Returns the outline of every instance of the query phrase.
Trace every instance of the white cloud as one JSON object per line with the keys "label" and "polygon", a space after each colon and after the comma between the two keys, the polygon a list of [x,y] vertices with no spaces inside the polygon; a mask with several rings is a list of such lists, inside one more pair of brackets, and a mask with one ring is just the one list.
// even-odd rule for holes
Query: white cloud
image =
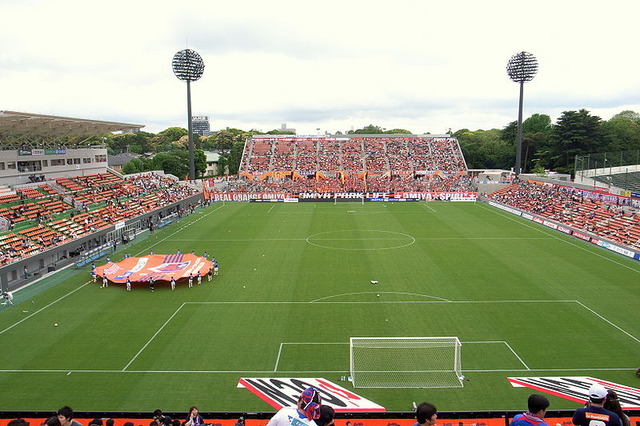
{"label": "white cloud", "polygon": [[505,66],[511,55],[525,49],[539,59],[539,74],[525,86],[525,115],[544,113],[555,119],[565,110],[585,108],[605,119],[625,109],[640,111],[639,59],[634,50],[636,20],[640,7],[636,0],[619,0],[602,5],[573,0],[526,3],[503,0],[434,2],[419,0],[374,1],[350,0],[327,0],[322,2],[275,0],[267,2],[256,0],[225,1],[195,0],[185,3],[151,0],[98,2],[77,0],[0,2],[3,24],[0,28],[0,109],[142,123],[153,133],[171,126],[186,126],[186,86],[172,75],[171,62],[174,53],[189,46],[200,53],[206,65],[202,79],[192,84],[193,114],[210,116],[213,128],[235,127],[270,130],[285,122],[302,133],[347,130],[373,124],[388,128],[406,128],[415,132],[441,133],[449,128],[501,128],[516,118],[518,87],[506,75]]}

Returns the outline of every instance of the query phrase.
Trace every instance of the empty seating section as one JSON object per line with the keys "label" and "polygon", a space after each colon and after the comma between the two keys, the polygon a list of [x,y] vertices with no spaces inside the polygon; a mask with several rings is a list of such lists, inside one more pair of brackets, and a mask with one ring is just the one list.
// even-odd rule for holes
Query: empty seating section
{"label": "empty seating section", "polygon": [[12,227],[11,231],[0,237],[0,266],[21,258],[29,256],[71,239],[82,237],[120,222],[149,212],[197,193],[197,191],[187,186],[179,185],[177,179],[151,173],[129,177],[126,180],[110,173],[106,173],[60,179],[35,187],[26,187],[0,198],[0,216],[8,219]]}
{"label": "empty seating section", "polygon": [[295,192],[375,191],[382,192],[407,190],[414,191],[472,191],[469,181],[466,177],[466,165],[456,138],[428,136],[380,136],[348,135],[327,137],[323,136],[311,137],[280,136],[268,137],[255,137],[246,142],[240,169],[241,176],[250,176],[248,181],[231,183],[226,190],[233,191],[266,191],[273,190]]}
{"label": "empty seating section", "polygon": [[533,181],[517,183],[492,193],[489,197],[499,202],[567,225],[619,243],[640,248],[640,211],[630,206],[614,204],[595,198],[585,197],[581,191],[566,186],[535,183]]}

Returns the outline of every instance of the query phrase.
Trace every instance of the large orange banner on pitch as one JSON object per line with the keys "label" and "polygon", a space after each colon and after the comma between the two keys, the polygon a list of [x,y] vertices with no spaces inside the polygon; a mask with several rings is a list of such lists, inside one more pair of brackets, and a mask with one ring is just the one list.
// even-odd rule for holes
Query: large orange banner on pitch
{"label": "large orange banner on pitch", "polygon": [[204,257],[197,256],[193,254],[154,254],[141,257],[128,257],[119,262],[112,262],[96,267],[96,274],[101,277],[105,275],[109,281],[116,283],[125,283],[128,277],[131,282],[148,282],[152,277],[156,281],[170,281],[172,277],[177,281],[183,278],[187,278],[190,274],[195,277],[199,273],[203,276],[209,273],[212,267],[212,262]]}

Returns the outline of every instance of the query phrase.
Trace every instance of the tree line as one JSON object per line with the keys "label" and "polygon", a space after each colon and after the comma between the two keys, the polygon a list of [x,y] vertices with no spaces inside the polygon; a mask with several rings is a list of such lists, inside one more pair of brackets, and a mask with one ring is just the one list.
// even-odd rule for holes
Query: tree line
{"label": "tree line", "polygon": [[[544,114],[534,114],[523,121],[522,172],[538,172],[548,169],[563,173],[574,173],[576,155],[609,152],[618,154],[640,150],[640,114],[632,111],[623,111],[608,120],[603,120],[584,109],[577,111],[564,111],[554,124],[550,117]],[[90,142],[105,141],[109,156],[124,152],[138,153],[144,156],[132,160],[123,166],[123,172],[127,174],[160,169],[181,178],[189,174],[188,130],[178,127],[171,127],[156,134],[145,132],[96,135]],[[468,167],[474,169],[512,169],[515,162],[517,123],[513,121],[501,129],[479,130],[460,129],[450,134],[458,139]],[[237,174],[246,139],[257,134],[283,134],[277,129],[264,133],[253,130],[247,131],[228,127],[208,137],[194,135],[196,177],[203,177],[206,169],[206,151],[214,151],[220,154],[217,174]],[[413,134],[408,129],[386,129],[373,125],[350,131],[346,134]]]}

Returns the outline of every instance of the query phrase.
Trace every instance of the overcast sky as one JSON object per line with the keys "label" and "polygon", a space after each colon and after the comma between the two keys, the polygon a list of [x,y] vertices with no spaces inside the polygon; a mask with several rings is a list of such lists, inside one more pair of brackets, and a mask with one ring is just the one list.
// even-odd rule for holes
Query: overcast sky
{"label": "overcast sky", "polygon": [[536,113],[548,114],[554,123],[563,111],[585,108],[605,120],[624,110],[640,111],[640,56],[638,52],[640,0],[591,1],[587,0],[366,0],[289,1],[285,0],[92,1],[88,0],[0,0],[0,110],[6,110],[142,124],[153,134],[172,126],[187,127],[186,84],[173,75],[171,62],[175,53],[188,47],[200,53],[206,66],[201,80],[191,83],[193,115],[209,115],[212,130],[230,127],[268,131],[287,123],[301,134],[347,131],[373,124],[387,129],[404,128],[416,133],[443,133],[447,130],[502,128],[517,118],[518,86],[506,75],[506,64],[513,54],[527,50],[539,60],[539,72],[533,81],[525,84],[524,118]]}

